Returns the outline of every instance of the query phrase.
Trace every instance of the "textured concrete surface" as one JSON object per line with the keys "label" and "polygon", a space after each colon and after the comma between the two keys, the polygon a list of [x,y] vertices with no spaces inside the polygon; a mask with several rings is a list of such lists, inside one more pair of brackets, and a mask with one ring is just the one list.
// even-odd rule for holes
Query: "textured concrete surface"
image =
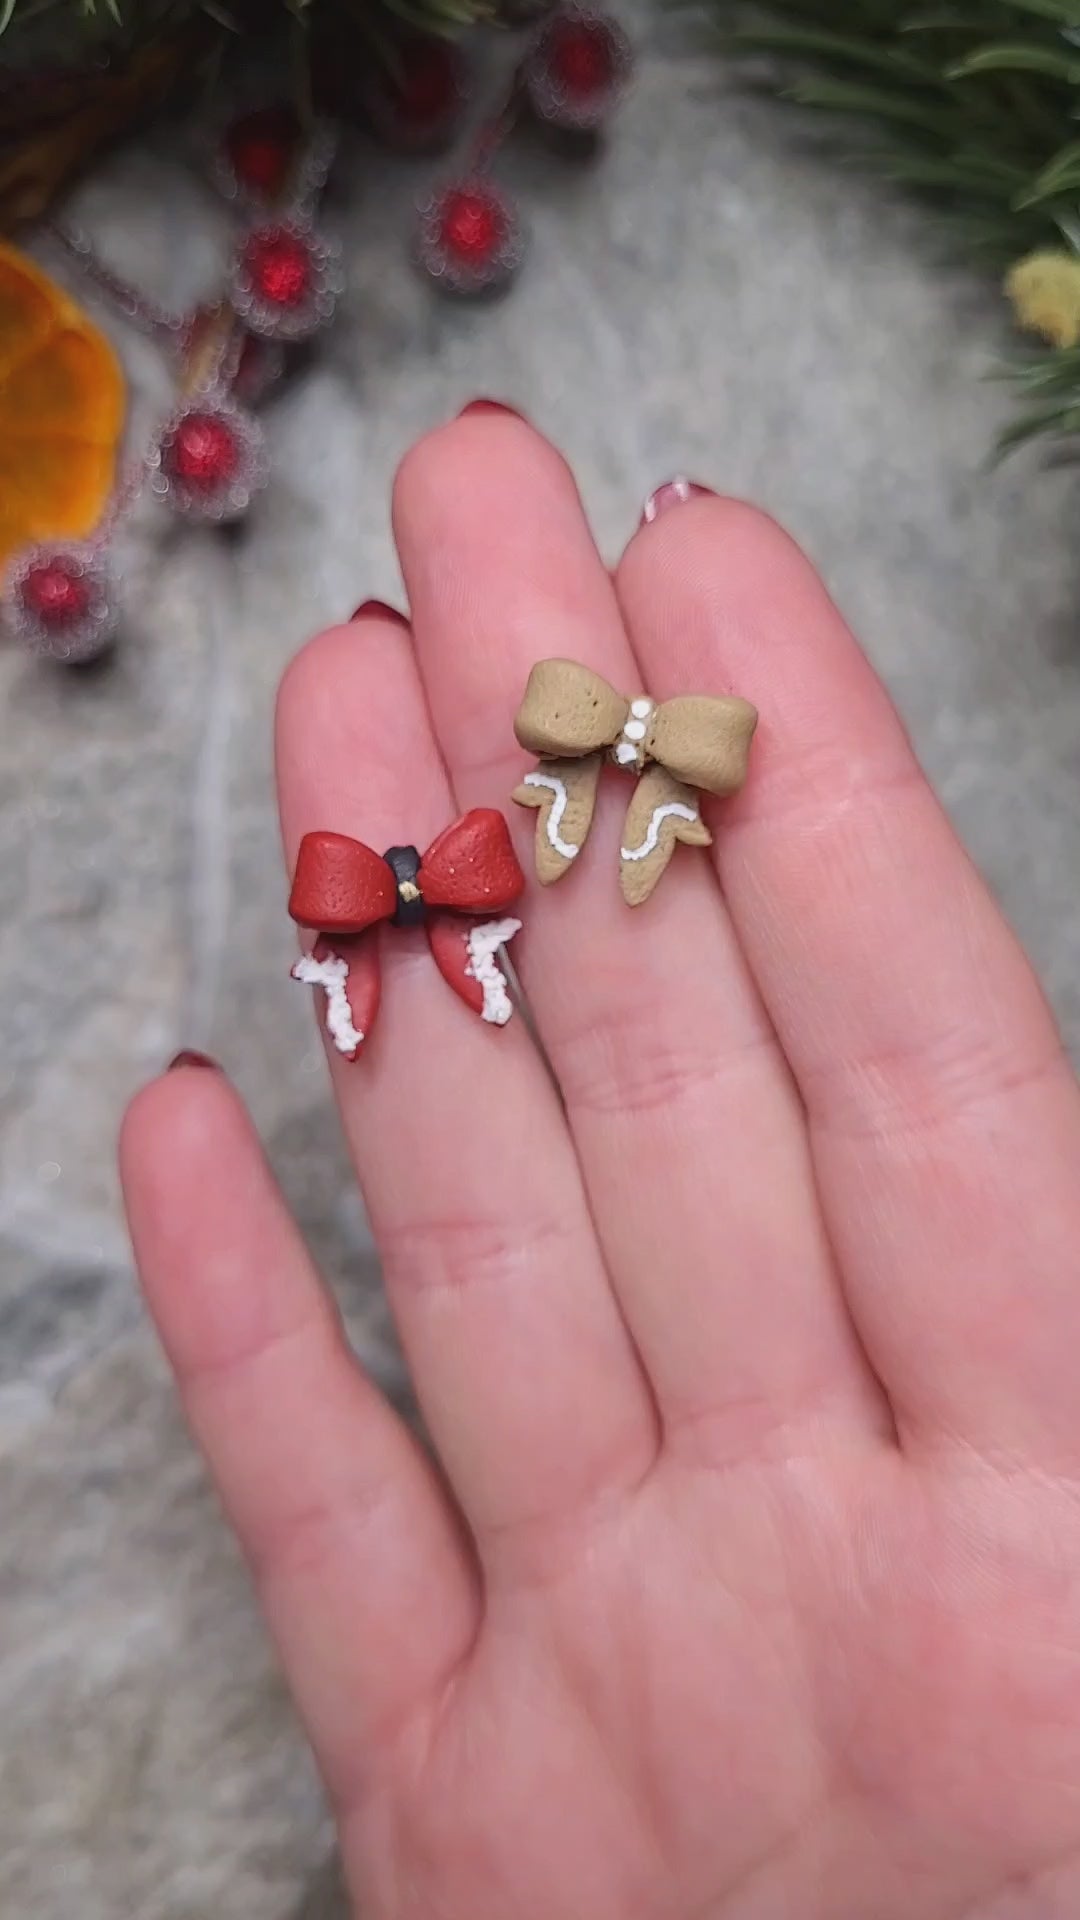
{"label": "textured concrete surface", "polygon": [[[681,52],[666,29],[651,31],[642,75],[603,163],[583,170],[522,139],[505,164],[530,213],[533,249],[519,289],[504,305],[473,312],[436,304],[403,257],[410,205],[428,172],[349,149],[329,217],[346,238],[349,286],[339,327],[268,416],[277,466],[273,485],[240,539],[180,531],[146,515],[129,546],[129,638],[114,667],[68,678],[6,653],[0,660],[0,1478],[0,1914],[83,1920],[328,1920],[339,1912],[327,1817],[230,1545],[181,1426],[133,1290],[118,1209],[111,1143],[124,1096],[182,1044],[209,1046],[236,1077],[367,1358],[392,1382],[396,1373],[362,1220],[335,1137],[306,1001],[285,979],[290,956],[270,785],[270,710],[278,672],[305,634],[369,594],[399,594],[386,506],[393,465],[414,436],[480,391],[518,401],[572,456],[604,552],[615,554],[651,485],[680,470],[764,502],[805,542],[896,692],[927,765],[1040,964],[1073,1042],[1080,1040],[1080,678],[1075,477],[1021,460],[986,478],[979,465],[1009,401],[982,378],[1002,343],[994,291],[931,258],[921,221],[808,157],[782,113],[724,93],[713,62]],[[80,212],[116,262],[169,298],[211,274],[223,228],[220,211],[166,143],[115,159],[83,192]],[[162,399],[163,374],[149,346],[129,342],[140,420]]]}

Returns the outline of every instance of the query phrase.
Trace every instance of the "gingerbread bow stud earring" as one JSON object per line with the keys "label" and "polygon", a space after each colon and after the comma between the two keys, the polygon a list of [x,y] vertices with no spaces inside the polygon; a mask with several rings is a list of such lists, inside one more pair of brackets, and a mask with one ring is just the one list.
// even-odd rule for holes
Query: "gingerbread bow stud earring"
{"label": "gingerbread bow stud earring", "polygon": [[533,666],[514,724],[519,743],[542,759],[512,795],[519,804],[539,808],[535,847],[536,873],[544,885],[565,874],[586,840],[592,819],[600,773],[605,757],[639,777],[627,811],[620,857],[621,890],[629,906],[646,901],[668,864],[677,841],[704,847],[713,838],[702,820],[695,789],[721,796],[735,792],[745,781],[749,746],[757,721],[756,708],[740,697],[678,696],[658,704],[645,694],[628,700],[592,669],[565,659],[547,659]]}
{"label": "gingerbread bow stud earring", "polygon": [[326,995],[326,1026],[334,1045],[348,1059],[355,1060],[373,1025],[380,997],[380,970],[375,928],[381,920],[398,927],[424,926],[435,963],[450,986],[483,1020],[502,1026],[514,1011],[497,951],[522,927],[518,919],[500,917],[522,892],[525,882],[503,815],[494,809],[473,809],[442,832],[422,856],[411,846],[391,847],[383,856],[348,835],[325,831],[306,833],[300,845],[288,913],[299,925],[317,931],[315,946],[291,969],[294,979],[323,988]]}

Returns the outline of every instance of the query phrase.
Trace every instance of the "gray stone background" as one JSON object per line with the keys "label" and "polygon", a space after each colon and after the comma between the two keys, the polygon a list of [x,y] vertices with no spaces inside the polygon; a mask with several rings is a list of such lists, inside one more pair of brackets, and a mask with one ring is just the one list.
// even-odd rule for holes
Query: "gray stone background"
{"label": "gray stone background", "polygon": [[[183,1044],[209,1047],[234,1075],[368,1360],[392,1381],[394,1365],[362,1218],[336,1139],[307,1004],[286,982],[291,953],[271,791],[270,712],[278,673],[303,637],[368,595],[399,596],[387,498],[395,461],[415,436],[479,392],[515,400],[568,451],[604,553],[615,555],[651,486],[680,470],[765,503],[806,544],[894,690],[931,774],[1034,954],[1073,1042],[1080,1038],[1080,604],[1076,477],[1026,457],[987,477],[979,467],[1010,401],[986,375],[1005,341],[997,292],[932,252],[925,220],[809,155],[784,112],[726,89],[718,64],[642,15],[642,73],[601,164],[582,170],[521,139],[504,163],[530,214],[533,248],[518,290],[497,308],[450,310],[413,276],[404,253],[411,206],[430,169],[347,147],[328,218],[345,240],[349,289],[335,331],[268,413],[274,480],[239,541],[142,516],[127,549],[129,635],[113,667],[76,676],[0,655],[0,1913],[4,1920],[327,1920],[341,1911],[324,1806],[228,1538],[181,1426],[132,1282],[112,1158],[117,1120],[127,1094]],[[227,223],[168,130],[105,165],[80,192],[78,213],[114,263],[166,299],[214,281]],[[165,374],[153,348],[127,336],[138,432],[165,399]]]}

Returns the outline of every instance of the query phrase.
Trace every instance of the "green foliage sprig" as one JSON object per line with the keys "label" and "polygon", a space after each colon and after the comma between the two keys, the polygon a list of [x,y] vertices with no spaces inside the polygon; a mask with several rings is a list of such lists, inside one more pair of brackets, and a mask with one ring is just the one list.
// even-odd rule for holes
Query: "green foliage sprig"
{"label": "green foliage sprig", "polygon": [[106,48],[131,48],[200,14],[230,35],[271,33],[277,24],[291,20],[302,25],[319,16],[365,31],[381,17],[395,17],[410,25],[435,31],[451,31],[491,16],[493,9],[488,0],[0,0],[0,62],[24,59],[28,47],[36,58],[50,52],[71,61]]}
{"label": "green foliage sprig", "polygon": [[[927,201],[946,230],[950,249],[1002,275],[1013,268],[1008,284],[1019,319],[1058,344],[1019,358],[1013,371],[1027,407],[1003,439],[1008,446],[1039,433],[1072,434],[1080,430],[1080,358],[1065,310],[1027,299],[1028,285],[1015,267],[1033,253],[1049,265],[1057,294],[1072,287],[1080,339],[1080,0],[964,0],[904,8],[883,0],[764,0],[763,6],[725,31],[725,43],[743,53],[768,56],[777,89],[786,99],[826,119],[851,165],[877,172]],[[732,18],[731,0],[710,0],[723,28]]]}
{"label": "green foliage sprig", "polygon": [[404,32],[453,33],[491,15],[504,0],[0,0],[0,232],[10,233],[41,217],[102,148],[171,102],[190,100],[206,104],[237,53],[262,40],[273,41],[301,113],[319,105],[330,111],[344,95],[343,77],[378,66],[391,73],[402,57]]}

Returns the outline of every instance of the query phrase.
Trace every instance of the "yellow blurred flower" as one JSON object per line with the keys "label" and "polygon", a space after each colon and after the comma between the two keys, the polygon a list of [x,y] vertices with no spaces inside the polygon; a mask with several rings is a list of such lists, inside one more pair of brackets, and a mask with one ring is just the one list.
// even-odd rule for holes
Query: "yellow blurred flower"
{"label": "yellow blurred flower", "polygon": [[1059,347],[1073,347],[1080,341],[1080,257],[1063,251],[1040,250],[1028,255],[1014,265],[1006,276],[1005,289],[1020,325]]}

